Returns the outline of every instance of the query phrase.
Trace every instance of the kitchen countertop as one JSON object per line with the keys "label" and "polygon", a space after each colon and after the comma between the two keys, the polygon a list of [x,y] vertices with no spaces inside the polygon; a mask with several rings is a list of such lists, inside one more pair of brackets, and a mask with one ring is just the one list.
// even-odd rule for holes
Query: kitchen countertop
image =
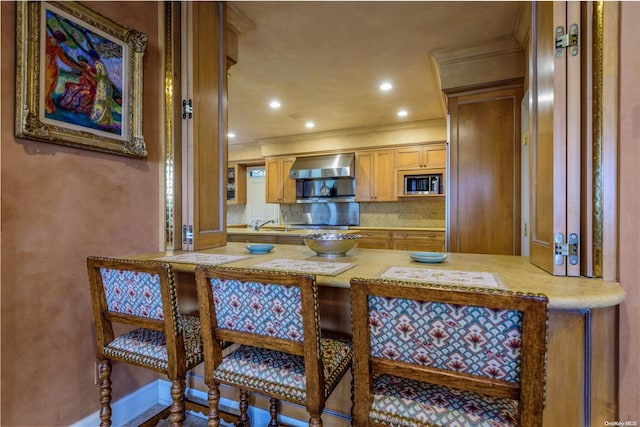
{"label": "kitchen countertop", "polygon": [[251,227],[243,225],[232,225],[227,227],[227,233],[232,234],[255,234],[286,235],[302,235],[327,232],[353,233],[362,230],[381,230],[404,231],[439,231],[444,232],[446,228],[440,227],[381,227],[377,226],[373,227],[359,226],[350,226],[349,229],[310,229],[288,228],[283,225],[270,226],[264,226],[258,231],[256,231]]}
{"label": "kitchen countertop", "polygon": [[[225,264],[223,266],[246,268],[276,260],[290,260],[327,263],[349,263],[349,268],[335,275],[317,275],[317,281],[320,286],[348,288],[351,277],[376,277],[391,267],[420,268],[469,272],[487,272],[494,273],[509,291],[545,294],[549,299],[549,309],[587,309],[614,306],[622,302],[625,295],[618,283],[581,277],[559,277],[551,275],[530,263],[528,257],[454,253],[450,253],[447,261],[439,264],[424,264],[412,261],[409,256],[410,251],[355,248],[347,252],[347,256],[331,259],[316,256],[314,252],[305,246],[279,244],[268,254],[250,254],[245,247],[246,243],[230,242],[226,246],[194,252],[180,251],[137,254],[126,258],[151,260],[163,257],[184,254],[204,254],[240,256],[245,257]],[[170,262],[176,271],[193,272],[196,265],[192,263]],[[257,233],[265,234],[270,232],[262,230]]]}

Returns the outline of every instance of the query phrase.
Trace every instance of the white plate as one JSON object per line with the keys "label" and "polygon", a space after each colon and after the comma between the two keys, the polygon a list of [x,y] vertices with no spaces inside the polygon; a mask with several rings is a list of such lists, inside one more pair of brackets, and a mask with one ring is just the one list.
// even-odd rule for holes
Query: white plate
{"label": "white plate", "polygon": [[415,261],[423,263],[440,263],[446,261],[448,257],[448,255],[444,253],[432,252],[413,252],[408,255]]}

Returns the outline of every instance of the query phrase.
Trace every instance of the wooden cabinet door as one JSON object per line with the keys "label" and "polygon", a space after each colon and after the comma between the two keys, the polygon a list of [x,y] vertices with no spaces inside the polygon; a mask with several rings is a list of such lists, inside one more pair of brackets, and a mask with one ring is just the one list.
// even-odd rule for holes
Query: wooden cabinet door
{"label": "wooden cabinet door", "polygon": [[266,194],[265,201],[268,203],[279,203],[282,197],[282,188],[280,183],[281,179],[282,169],[281,171],[282,164],[281,160],[276,158],[275,158],[265,160],[265,180]]}
{"label": "wooden cabinet door", "polygon": [[454,252],[477,253],[504,255],[520,255],[520,103],[523,94],[521,82],[510,85],[453,94],[449,93],[450,127],[450,165],[448,187],[449,213],[449,251]]}
{"label": "wooden cabinet door", "polygon": [[182,47],[183,56],[181,73],[183,99],[192,101],[193,114],[182,121],[182,166],[183,174],[182,197],[182,213],[183,227],[189,234],[182,244],[183,250],[197,250],[226,245],[226,183],[222,171],[226,171],[227,159],[226,131],[227,123],[227,77],[226,48],[224,40],[225,16],[225,4],[221,2],[186,2],[181,5]]}
{"label": "wooden cabinet door", "polygon": [[395,150],[395,165],[396,169],[434,168],[442,168],[446,167],[446,144],[431,144],[430,145],[403,147]]}
{"label": "wooden cabinet door", "polygon": [[227,205],[238,204],[245,204],[247,199],[246,195],[247,191],[246,184],[246,169],[245,165],[233,164],[228,166],[227,181],[226,187],[227,189]]}
{"label": "wooden cabinet door", "polygon": [[395,192],[394,161],[394,150],[373,150],[369,151],[356,152],[356,191],[355,200],[361,202],[373,202],[392,201],[396,200]]}
{"label": "wooden cabinet door", "polygon": [[396,162],[395,163],[397,169],[410,169],[422,167],[423,161],[423,147],[419,146],[413,146],[409,147],[405,147],[396,149],[395,158]]}
{"label": "wooden cabinet door", "polygon": [[446,168],[446,144],[438,144],[436,145],[430,145],[424,147],[423,155],[424,163],[426,168]]}
{"label": "wooden cabinet door", "polygon": [[355,200],[358,202],[367,202],[372,201],[374,196],[373,183],[373,152],[371,151],[355,152],[356,169],[355,171],[356,181]]}
{"label": "wooden cabinet door", "polygon": [[289,177],[289,172],[296,158],[270,158],[265,161],[266,189],[266,194],[265,201],[268,203],[295,203],[296,199],[296,185],[295,181]]}
{"label": "wooden cabinet door", "polygon": [[393,201],[397,200],[395,195],[394,152],[393,150],[380,150],[374,152],[372,177],[373,175],[374,201],[378,202],[387,201]]}
{"label": "wooden cabinet door", "polygon": [[281,203],[296,203],[296,181],[289,176],[290,171],[293,164],[296,158],[283,158],[281,167],[282,173],[281,177],[282,177],[281,185],[282,189],[282,198]]}
{"label": "wooden cabinet door", "polygon": [[[566,51],[559,58],[556,54],[554,36],[556,27],[566,28],[573,23],[580,23],[580,2],[537,2],[532,5],[532,26],[535,43],[533,47],[532,66],[534,73],[532,77],[532,138],[530,151],[531,165],[531,219],[530,258],[532,263],[555,275],[580,276],[580,256],[575,257],[576,264],[569,263],[567,257],[555,257],[555,243],[558,236],[563,234],[565,242],[569,234],[575,233],[580,236],[581,183],[580,152],[581,130],[580,118],[581,98],[581,48],[575,56]],[[586,34],[587,30],[581,28],[581,33]]]}

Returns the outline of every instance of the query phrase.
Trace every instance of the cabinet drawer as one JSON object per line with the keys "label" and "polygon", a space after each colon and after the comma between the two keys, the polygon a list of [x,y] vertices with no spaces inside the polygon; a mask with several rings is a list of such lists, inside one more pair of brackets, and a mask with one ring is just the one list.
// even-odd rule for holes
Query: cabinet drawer
{"label": "cabinet drawer", "polygon": [[278,244],[299,245],[304,245],[304,238],[301,236],[277,236],[277,242]]}
{"label": "cabinet drawer", "polygon": [[390,237],[390,232],[387,230],[361,230],[355,229],[355,230],[361,237],[361,239],[389,239]]}
{"label": "cabinet drawer", "polygon": [[419,241],[430,244],[437,243],[444,243],[445,239],[445,233],[441,231],[392,231],[392,237],[394,241],[399,240],[404,240]]}
{"label": "cabinet drawer", "polygon": [[391,233],[387,230],[359,230],[355,230],[361,237],[358,242],[358,248],[375,249],[392,249]]}
{"label": "cabinet drawer", "polygon": [[414,251],[437,252],[445,252],[445,245],[443,240],[441,243],[435,242],[426,242],[422,243],[417,241],[406,240],[394,241],[394,245],[393,249],[398,250]]}
{"label": "cabinet drawer", "polygon": [[264,243],[276,243],[276,237],[272,235],[247,234],[233,234],[227,233],[227,242],[241,242]]}
{"label": "cabinet drawer", "polygon": [[392,244],[390,240],[386,239],[385,240],[379,239],[370,239],[366,240],[360,239],[357,245],[357,247],[365,249],[392,249]]}

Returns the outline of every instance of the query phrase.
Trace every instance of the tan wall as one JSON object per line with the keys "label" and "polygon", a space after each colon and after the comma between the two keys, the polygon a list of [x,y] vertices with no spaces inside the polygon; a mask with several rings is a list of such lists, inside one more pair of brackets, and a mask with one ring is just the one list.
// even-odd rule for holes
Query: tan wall
{"label": "tan wall", "polygon": [[[90,7],[120,23],[147,34],[149,38],[144,63],[143,132],[149,152],[148,159],[141,160],[16,138],[13,133],[14,103],[15,8],[13,2],[1,2],[2,38],[1,65],[2,122],[1,137],[1,227],[2,235],[1,284],[2,408],[0,426],[59,426],[71,424],[98,410],[98,388],[94,383],[95,341],[85,261],[88,255],[116,255],[157,250],[159,238],[159,201],[158,188],[161,151],[159,126],[161,73],[156,2],[90,2]],[[118,399],[154,379],[156,375],[118,364],[113,373],[114,399]]]}
{"label": "tan wall", "polygon": [[229,161],[242,162],[271,156],[315,154],[330,151],[342,151],[392,146],[441,142],[445,142],[447,137],[446,123],[444,119],[427,120],[411,122],[400,125],[383,126],[371,128],[348,129],[272,138],[262,140],[252,148],[245,146],[235,147],[231,146],[229,150]]}
{"label": "tan wall", "polygon": [[625,301],[620,307],[620,323],[619,406],[620,410],[619,421],[640,421],[640,264],[640,223],[639,219],[640,205],[640,175],[637,168],[640,163],[640,133],[638,120],[640,113],[640,58],[638,54],[638,40],[640,40],[640,28],[637,23],[637,19],[640,14],[640,3],[632,2],[621,2],[621,44],[620,59],[621,63],[620,86],[620,141],[619,170],[620,200],[619,237],[620,251],[619,280],[626,293]]}

